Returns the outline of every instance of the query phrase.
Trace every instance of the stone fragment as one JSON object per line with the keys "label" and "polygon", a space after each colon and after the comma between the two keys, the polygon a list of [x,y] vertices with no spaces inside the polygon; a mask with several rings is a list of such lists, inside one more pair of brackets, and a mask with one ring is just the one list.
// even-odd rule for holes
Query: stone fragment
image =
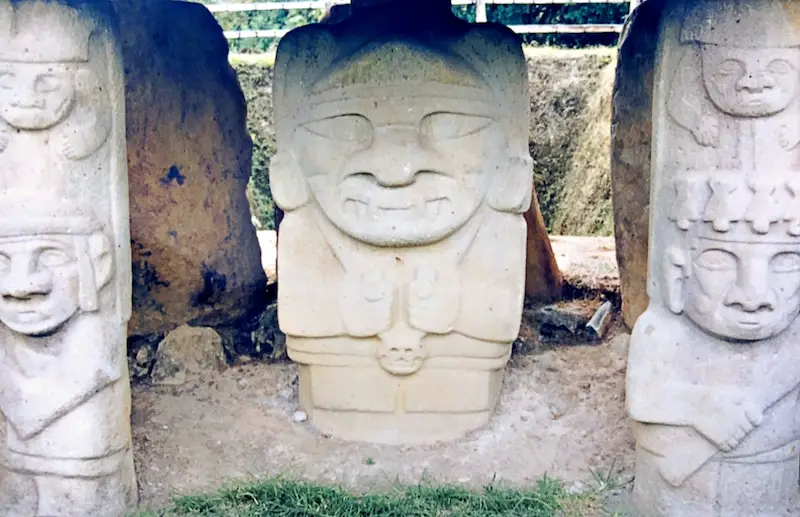
{"label": "stone fragment", "polygon": [[121,16],[126,70],[127,132],[131,206],[131,236],[133,243],[133,315],[130,325],[131,340],[166,333],[181,325],[239,328],[246,338],[253,329],[246,326],[245,320],[255,319],[264,308],[266,280],[245,189],[251,172],[252,144],[246,126],[247,107],[236,76],[228,61],[228,45],[217,22],[205,6],[192,2],[153,0],[113,0]]}
{"label": "stone fragment", "polygon": [[131,313],[131,266],[125,137],[124,80],[116,17],[107,2],[56,2],[45,0],[0,1],[0,409],[6,423],[0,493],[22,488],[29,495],[6,502],[2,514],[17,517],[123,517],[135,506],[137,495],[131,444],[129,379],[125,351],[127,323]]}
{"label": "stone fragment", "polygon": [[529,105],[527,71],[519,37],[507,28],[494,24],[471,25],[453,16],[448,2],[394,1],[375,9],[355,6],[350,18],[338,23],[313,25],[291,31],[281,42],[276,59],[274,93],[278,153],[271,162],[270,183],[276,203],[285,211],[278,238],[279,323],[287,338],[288,355],[300,365],[299,404],[319,431],[341,439],[397,444],[428,443],[456,438],[487,423],[496,403],[512,344],[519,332],[524,295],[526,227],[523,215],[531,205],[532,165],[527,138]]}
{"label": "stone fragment", "polygon": [[156,357],[156,361],[151,375],[154,383],[161,385],[182,385],[192,378],[196,378],[213,371],[218,371],[226,364],[220,335],[213,329],[209,328],[192,327],[185,325],[171,331],[159,345]]}
{"label": "stone fragment", "polygon": [[667,4],[657,38],[659,42],[653,109],[653,134],[648,279],[649,306],[634,325],[630,343],[626,403],[629,414],[635,420],[636,468],[633,498],[638,514],[647,517],[717,517],[797,515],[800,460],[800,355],[797,339],[800,308],[800,205],[796,201],[796,179],[800,173],[800,8],[792,2],[703,0],[677,0]]}

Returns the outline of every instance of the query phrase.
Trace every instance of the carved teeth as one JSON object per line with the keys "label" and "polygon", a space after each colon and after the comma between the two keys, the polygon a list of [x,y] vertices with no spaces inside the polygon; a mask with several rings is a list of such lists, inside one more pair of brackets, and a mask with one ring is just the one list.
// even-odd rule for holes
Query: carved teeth
{"label": "carved teeth", "polygon": [[426,213],[427,217],[431,218],[435,218],[440,216],[446,213],[451,210],[451,203],[449,199],[435,199],[427,202],[426,207]]}
{"label": "carved teeth", "polygon": [[349,199],[345,201],[344,208],[344,212],[346,216],[351,217],[356,219],[360,219],[366,217],[368,209],[367,204],[357,200]]}

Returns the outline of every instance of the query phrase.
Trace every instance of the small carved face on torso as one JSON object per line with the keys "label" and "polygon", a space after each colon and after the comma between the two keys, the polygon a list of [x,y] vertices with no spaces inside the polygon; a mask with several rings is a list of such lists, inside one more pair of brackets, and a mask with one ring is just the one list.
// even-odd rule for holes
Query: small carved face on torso
{"label": "small carved face on torso", "polygon": [[325,215],[343,232],[361,241],[380,246],[422,245],[437,242],[459,229],[473,216],[485,197],[489,175],[497,173],[506,145],[502,128],[491,116],[490,106],[461,100],[420,96],[391,97],[373,93],[360,98],[319,106],[314,120],[298,128],[295,134],[295,149],[311,190]]}
{"label": "small carved face on torso", "polygon": [[761,340],[774,336],[787,328],[800,312],[800,245],[796,245],[762,242],[735,242],[699,238],[693,256],[686,309],[686,315],[698,325],[711,333],[726,339],[741,340]]}
{"label": "small carved face on torso", "polygon": [[75,102],[74,70],[72,65],[56,63],[52,64],[36,63],[13,63],[5,62],[0,64],[0,117],[13,127],[24,130],[42,130],[51,128],[63,121],[70,114]]}
{"label": "small carved face on torso", "polygon": [[728,47],[716,45],[702,45],[703,78],[711,101],[723,112],[733,116],[750,117],[764,117],[774,115],[784,110],[795,100],[800,89],[800,49],[794,48],[753,49]]}
{"label": "small carved face on torso", "polygon": [[58,235],[6,238],[0,239],[0,321],[16,332],[28,335],[45,335],[57,330],[79,310],[80,271],[73,241],[75,237]]}

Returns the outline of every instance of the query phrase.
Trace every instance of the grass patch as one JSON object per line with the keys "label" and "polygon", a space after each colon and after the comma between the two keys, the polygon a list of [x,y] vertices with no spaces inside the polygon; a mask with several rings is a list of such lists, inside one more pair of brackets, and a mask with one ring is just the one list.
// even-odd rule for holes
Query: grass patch
{"label": "grass patch", "polygon": [[499,517],[554,517],[599,515],[598,492],[580,495],[570,495],[560,482],[546,477],[528,490],[501,488],[491,485],[478,492],[455,486],[426,484],[399,488],[381,493],[354,494],[342,488],[323,486],[301,481],[279,478],[252,484],[231,486],[213,494],[178,498],[168,509],[140,514],[134,517]]}

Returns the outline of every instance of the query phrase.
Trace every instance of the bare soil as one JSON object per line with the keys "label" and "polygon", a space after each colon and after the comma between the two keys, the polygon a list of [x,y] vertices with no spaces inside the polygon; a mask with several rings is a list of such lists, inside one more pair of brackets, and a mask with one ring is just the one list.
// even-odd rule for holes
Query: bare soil
{"label": "bare soil", "polygon": [[[137,467],[143,509],[164,505],[173,496],[213,490],[227,483],[283,474],[326,484],[344,485],[357,491],[388,488],[397,483],[414,483],[424,480],[458,483],[477,488],[493,481],[509,486],[529,486],[545,475],[563,480],[579,490],[592,484],[592,471],[607,473],[615,465],[619,479],[630,477],[633,461],[633,442],[623,405],[628,336],[616,322],[604,342],[596,346],[560,347],[527,346],[531,352],[513,357],[509,364],[500,402],[490,425],[458,441],[425,447],[393,447],[345,442],[320,435],[309,422],[296,423],[293,418],[297,408],[297,376],[294,364],[242,364],[221,372],[209,371],[201,378],[179,387],[134,386],[132,419]],[[591,278],[608,275],[613,286],[615,271],[608,269],[609,243],[604,240],[556,238],[554,249],[567,278],[578,273]]]}

